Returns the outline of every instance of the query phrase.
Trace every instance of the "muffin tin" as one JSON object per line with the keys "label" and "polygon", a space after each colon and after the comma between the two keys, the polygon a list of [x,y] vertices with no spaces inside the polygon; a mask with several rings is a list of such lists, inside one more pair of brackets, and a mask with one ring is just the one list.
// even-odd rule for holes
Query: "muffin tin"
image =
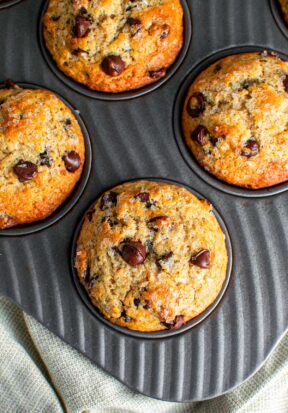
{"label": "muffin tin", "polygon": [[[187,149],[181,146],[178,103],[182,100],[184,90],[198,66],[236,48],[273,49],[285,54],[288,47],[288,41],[273,16],[270,0],[187,0],[193,24],[193,34],[186,56],[173,75],[162,84],[156,84],[144,95],[140,96],[141,90],[131,93],[123,99],[116,95],[108,103],[102,94],[95,99],[78,92],[51,71],[42,53],[37,33],[41,12],[46,5],[36,0],[24,0],[17,5],[0,11],[1,36],[0,83],[8,78],[21,82],[34,83],[57,92],[78,109],[89,131],[93,157],[88,183],[75,205],[54,223],[31,233],[21,234],[20,228],[0,232],[0,292],[8,297],[52,331],[109,373],[133,389],[149,396],[165,400],[184,402],[209,398],[225,393],[241,383],[255,372],[264,362],[288,327],[287,231],[288,219],[286,186],[267,197],[264,193],[252,198],[237,188],[224,189],[221,182],[207,180],[188,157]],[[127,180],[143,178],[167,178],[188,186],[210,200],[223,217],[232,241],[233,251],[233,279],[220,305],[204,321],[184,332],[163,338],[139,337],[125,334],[102,320],[83,301],[75,284],[71,268],[73,236],[85,210],[106,189]]]}

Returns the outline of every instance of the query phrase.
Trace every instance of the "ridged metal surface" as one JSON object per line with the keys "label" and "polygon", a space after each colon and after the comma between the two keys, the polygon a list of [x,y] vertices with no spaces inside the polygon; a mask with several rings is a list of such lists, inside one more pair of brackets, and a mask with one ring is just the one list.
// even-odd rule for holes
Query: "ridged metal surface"
{"label": "ridged metal surface", "polygon": [[[288,253],[288,223],[288,192],[262,199],[247,199],[230,195],[213,188],[199,178],[185,163],[174,140],[172,123],[174,102],[182,81],[195,66],[213,53],[229,47],[252,45],[267,47],[285,52],[288,48],[288,42],[273,17],[268,0],[189,0],[194,24],[191,46],[182,66],[166,84],[149,95],[123,102],[107,102],[90,99],[71,90],[61,83],[47,67],[37,42],[37,21],[41,3],[37,0],[24,0],[13,7],[0,11],[0,82],[7,78],[39,84],[57,91],[79,109],[91,135],[94,158],[90,180],[77,205],[57,223],[43,231],[21,237],[0,237],[0,290],[55,333],[107,371],[133,389],[160,399],[181,401],[200,400],[224,393],[245,380],[259,368],[288,327]],[[69,266],[72,237],[76,226],[87,207],[104,189],[122,181],[144,176],[165,177],[185,183],[209,198],[222,215],[231,235],[234,253],[234,275],[232,283],[219,309],[202,324],[184,334],[166,340],[142,340],[120,334],[98,321],[83,303],[75,288]]]}

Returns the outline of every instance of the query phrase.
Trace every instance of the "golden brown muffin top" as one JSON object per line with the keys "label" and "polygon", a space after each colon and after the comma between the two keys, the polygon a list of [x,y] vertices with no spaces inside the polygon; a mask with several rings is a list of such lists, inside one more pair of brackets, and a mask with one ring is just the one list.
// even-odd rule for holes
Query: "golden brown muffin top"
{"label": "golden brown muffin top", "polygon": [[226,57],[213,64],[201,73],[192,84],[188,92],[183,109],[182,124],[186,142],[196,158],[203,167],[220,179],[232,184],[253,189],[268,187],[287,180],[288,176],[288,130],[287,123],[288,101],[288,62],[282,60],[274,55],[265,52],[239,54]]}
{"label": "golden brown muffin top", "polygon": [[117,92],[135,89],[156,81],[166,75],[166,70],[174,61],[182,46],[183,38],[183,10],[179,0],[101,0],[97,1],[79,0],[50,0],[43,22],[46,45],[57,65],[68,76],[92,89],[107,92]]}
{"label": "golden brown muffin top", "polygon": [[203,312],[217,298],[226,277],[227,255],[225,237],[212,211],[211,205],[205,200],[199,200],[188,190],[180,186],[150,181],[137,181],[123,184],[105,193],[86,214],[77,244],[75,264],[81,282],[85,287],[92,302],[107,319],[118,325],[144,332],[179,328],[185,323]]}
{"label": "golden brown muffin top", "polygon": [[53,93],[47,90],[37,89],[23,89],[8,82],[5,89],[0,89],[0,229],[20,224],[24,224],[46,218],[68,197],[80,177],[84,162],[84,140],[79,124],[70,109]]}

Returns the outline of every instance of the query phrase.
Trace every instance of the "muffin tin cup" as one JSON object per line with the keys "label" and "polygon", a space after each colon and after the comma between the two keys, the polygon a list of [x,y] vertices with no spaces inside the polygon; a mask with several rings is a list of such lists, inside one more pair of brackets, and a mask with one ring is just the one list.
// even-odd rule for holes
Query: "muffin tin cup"
{"label": "muffin tin cup", "polygon": [[288,27],[286,23],[285,22],[282,12],[279,2],[279,0],[269,0],[272,13],[275,20],[280,29],[284,35],[288,38]]}
{"label": "muffin tin cup", "polygon": [[[76,109],[65,99],[57,93],[51,90],[38,85],[28,83],[16,82],[15,83],[22,88],[37,89],[42,89],[51,91],[72,111],[80,126],[84,138],[85,146],[85,161],[82,173],[80,178],[73,190],[71,194],[62,205],[61,205],[49,216],[46,219],[29,224],[0,230],[0,236],[20,236],[34,233],[42,230],[54,224],[68,213],[78,201],[85,188],[88,181],[91,169],[92,159],[92,150],[88,131],[80,115],[80,112]],[[0,88],[4,88],[1,84]]]}
{"label": "muffin tin cup", "polygon": [[[71,268],[73,278],[75,286],[82,300],[96,318],[101,322],[120,333],[140,339],[165,339],[185,332],[198,325],[203,322],[217,310],[224,297],[228,287],[231,282],[232,275],[233,261],[232,242],[226,225],[222,217],[212,204],[213,208],[213,212],[225,236],[228,259],[226,277],[222,287],[215,301],[202,313],[188,322],[180,328],[176,330],[168,330],[152,332],[142,332],[126,328],[115,324],[106,319],[100,312],[91,302],[87,292],[84,287],[80,282],[74,265],[77,246],[77,241],[84,221],[84,217],[78,225],[75,232],[72,243]],[[200,200],[207,199],[189,186],[178,182],[174,180],[157,178],[140,178],[126,181],[127,182],[135,182],[142,180],[162,182],[179,186],[185,188]],[[102,195],[104,193],[101,193],[87,210],[89,210]],[[125,183],[121,181],[118,185]]]}
{"label": "muffin tin cup", "polygon": [[239,47],[229,48],[211,55],[205,59],[192,69],[183,82],[176,97],[173,109],[173,126],[176,143],[184,160],[191,169],[204,181],[213,187],[228,194],[241,197],[252,198],[258,198],[269,197],[287,191],[288,187],[288,181],[266,188],[254,190],[236,186],[222,181],[212,174],[206,171],[198,162],[189,148],[185,141],[182,126],[182,113],[186,96],[191,85],[200,73],[212,64],[225,57],[236,54],[254,52],[264,52],[264,51],[277,53],[278,56],[284,60],[288,60],[288,57],[281,52],[267,48],[252,46],[243,46]]}
{"label": "muffin tin cup", "polygon": [[10,7],[17,4],[18,3],[19,3],[23,0],[3,0],[1,1],[0,2],[0,10],[6,8]]}
{"label": "muffin tin cup", "polygon": [[49,0],[45,0],[42,7],[40,14],[38,28],[38,36],[40,48],[43,56],[48,66],[55,75],[67,86],[79,93],[91,98],[109,101],[121,101],[136,98],[147,94],[157,89],[164,84],[174,75],[181,65],[188,51],[192,34],[192,22],[189,8],[186,0],[181,0],[184,13],[183,19],[184,25],[184,30],[183,45],[181,50],[176,58],[174,63],[168,68],[166,76],[151,84],[138,89],[131,90],[131,91],[115,93],[108,93],[91,90],[83,84],[77,82],[63,73],[59,68],[46,47],[43,35],[43,29],[42,20],[48,6]]}

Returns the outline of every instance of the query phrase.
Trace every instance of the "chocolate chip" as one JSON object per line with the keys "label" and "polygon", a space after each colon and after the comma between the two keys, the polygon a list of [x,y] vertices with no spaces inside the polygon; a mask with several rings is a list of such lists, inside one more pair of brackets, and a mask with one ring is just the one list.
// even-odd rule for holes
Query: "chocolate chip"
{"label": "chocolate chip", "polygon": [[147,192],[142,192],[138,193],[135,197],[135,199],[137,199],[144,203],[149,201],[150,199],[150,194]]}
{"label": "chocolate chip", "polygon": [[80,9],[78,14],[82,16],[86,14],[87,14],[87,9],[86,8],[82,6]]}
{"label": "chocolate chip", "polygon": [[100,209],[103,210],[109,209],[110,207],[115,206],[116,206],[117,202],[117,195],[119,195],[115,192],[111,191],[109,192],[104,194],[101,199],[100,205]]}
{"label": "chocolate chip", "polygon": [[174,330],[178,329],[184,325],[184,316],[180,315],[177,315],[175,318],[175,319],[171,327],[170,326],[170,330]]}
{"label": "chocolate chip", "polygon": [[31,180],[37,175],[38,170],[37,166],[33,163],[28,161],[20,160],[13,168],[14,173],[16,174],[20,182],[25,182]]}
{"label": "chocolate chip", "polygon": [[139,298],[135,298],[134,300],[134,304],[137,308],[138,307],[140,303],[140,299]]}
{"label": "chocolate chip", "polygon": [[125,309],[123,312],[122,310],[121,317],[123,317],[125,322],[129,322],[133,319],[131,317],[127,315]]}
{"label": "chocolate chip", "polygon": [[95,284],[98,279],[99,279],[99,275],[98,274],[94,274],[93,276],[88,283],[87,287],[90,292],[91,290]]}
{"label": "chocolate chip", "polygon": [[209,132],[205,126],[201,125],[200,125],[192,132],[191,136],[192,140],[193,140],[203,146],[207,143],[207,137],[209,136]]}
{"label": "chocolate chip", "polygon": [[139,31],[141,31],[142,25],[140,20],[138,19],[133,18],[129,17],[127,20],[127,24],[131,27],[131,35],[132,37],[136,36]]}
{"label": "chocolate chip", "polygon": [[253,137],[248,140],[247,140],[241,153],[241,157],[242,156],[249,158],[255,156],[259,153],[259,145],[257,141]]}
{"label": "chocolate chip", "polygon": [[246,90],[250,88],[252,86],[258,84],[262,83],[261,82],[260,80],[256,78],[257,79],[245,79],[241,84],[240,88],[242,89],[246,89]]}
{"label": "chocolate chip", "polygon": [[192,118],[196,118],[198,117],[204,112],[205,108],[205,99],[204,95],[200,92],[195,92],[190,98],[188,101],[187,106],[186,108],[188,113]]}
{"label": "chocolate chip", "polygon": [[148,300],[144,300],[143,308],[147,310],[151,307],[150,306],[149,304],[150,304]]}
{"label": "chocolate chip", "polygon": [[46,149],[45,151],[39,154],[40,158],[40,165],[45,166],[51,167],[53,161],[51,157],[48,154]]}
{"label": "chocolate chip", "polygon": [[83,53],[87,54],[89,53],[84,50],[80,48],[76,48],[78,49],[74,49],[71,51],[72,55],[77,56]]}
{"label": "chocolate chip", "polygon": [[173,252],[169,252],[169,253],[163,255],[159,258],[156,261],[157,266],[161,269],[170,270],[171,268],[170,269],[172,262]]}
{"label": "chocolate chip", "polygon": [[90,30],[91,21],[87,18],[84,17],[80,15],[78,15],[77,17],[76,15],[75,24],[73,30],[75,37],[80,38],[86,37],[88,34]]}
{"label": "chocolate chip", "polygon": [[164,39],[169,35],[170,31],[170,26],[168,24],[164,24],[161,28],[162,32],[160,38],[163,39]]}
{"label": "chocolate chip", "polygon": [[217,146],[218,142],[219,142],[219,138],[212,136],[210,136],[210,141],[211,143],[214,147]]}
{"label": "chocolate chip", "polygon": [[103,72],[110,76],[114,77],[119,75],[125,70],[126,66],[125,62],[122,60],[120,56],[111,55],[106,57],[105,57],[101,64],[101,68]]}
{"label": "chocolate chip", "polygon": [[217,73],[222,69],[222,65],[219,63],[217,63],[214,68],[213,73]]}
{"label": "chocolate chip", "polygon": [[95,209],[93,208],[89,210],[88,210],[86,214],[87,218],[88,218],[89,222],[91,222],[94,214],[95,213]]}
{"label": "chocolate chip", "polygon": [[69,118],[68,117],[65,121],[65,125],[68,126],[70,126],[72,123],[71,119]]}
{"label": "chocolate chip", "polygon": [[78,170],[81,165],[81,159],[78,153],[74,151],[71,151],[62,157],[64,158],[62,158],[64,162],[66,170],[73,173],[74,172],[77,170]]}
{"label": "chocolate chip", "polygon": [[147,255],[146,252],[145,246],[139,241],[138,242],[132,241],[127,241],[123,243],[123,244],[121,252],[121,255],[125,262],[132,266],[136,266],[142,264],[145,260]]}
{"label": "chocolate chip", "polygon": [[104,222],[108,222],[108,223],[111,228],[119,223],[120,222],[116,219],[112,219],[111,217],[103,217],[101,221],[102,223]]}
{"label": "chocolate chip", "polygon": [[166,72],[166,71],[163,67],[162,69],[151,71],[148,72],[150,78],[159,78],[165,76]]}
{"label": "chocolate chip", "polygon": [[83,277],[85,282],[88,283],[90,279],[90,266],[88,263],[87,267],[84,272],[84,276]]}
{"label": "chocolate chip", "polygon": [[10,89],[15,88],[16,85],[17,84],[10,79],[6,79],[8,80],[5,80],[4,84],[4,88],[6,89]]}
{"label": "chocolate chip", "polygon": [[50,17],[50,21],[51,20],[55,22],[59,20],[60,18],[60,16],[58,16],[54,15]]}
{"label": "chocolate chip", "polygon": [[160,226],[166,221],[168,220],[168,217],[166,216],[157,216],[149,220],[148,224],[148,228],[156,232],[158,231]]}
{"label": "chocolate chip", "polygon": [[192,264],[204,269],[208,269],[210,266],[210,251],[206,249],[202,249],[204,250],[201,250],[196,254],[192,256],[190,261]]}
{"label": "chocolate chip", "polygon": [[283,80],[283,85],[286,93],[288,93],[288,75],[286,75]]}

